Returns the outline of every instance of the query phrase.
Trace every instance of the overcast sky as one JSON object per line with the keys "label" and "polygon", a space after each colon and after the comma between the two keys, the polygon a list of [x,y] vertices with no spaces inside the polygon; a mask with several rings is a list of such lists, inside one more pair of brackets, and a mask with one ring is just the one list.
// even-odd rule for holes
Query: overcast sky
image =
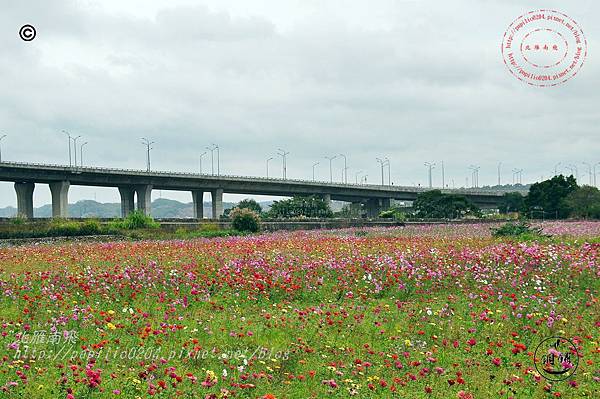
{"label": "overcast sky", "polygon": [[[513,168],[522,168],[524,183],[550,176],[556,163],[577,164],[584,181],[585,162],[600,162],[600,71],[596,49],[600,32],[600,4],[595,0],[545,1],[488,0],[422,1],[380,0],[51,0],[3,0],[0,18],[0,130],[8,135],[2,142],[3,160],[68,164],[67,139],[60,131],[65,129],[89,142],[84,151],[85,164],[126,168],[145,168],[145,153],[139,137],[146,136],[157,142],[151,156],[154,170],[198,171],[200,154],[213,142],[221,147],[221,173],[243,175],[265,175],[265,160],[272,156],[271,175],[282,173],[277,148],[289,150],[288,178],[311,178],[311,165],[318,160],[317,178],[326,180],[330,174],[326,155],[347,154],[350,180],[354,181],[356,172],[363,171],[373,183],[381,180],[376,157],[390,157],[393,182],[398,185],[428,184],[424,162],[444,162],[448,185],[464,186],[470,164],[481,165],[480,184],[496,184],[496,163],[503,161],[503,182],[511,182]],[[500,46],[505,30],[518,15],[541,8],[557,9],[571,16],[584,30],[588,43],[588,57],[579,75],[555,88],[531,87],[514,78],[503,63]],[[86,197],[105,202],[118,200],[117,189],[71,187],[70,203]],[[0,183],[0,206],[17,204],[12,183]],[[36,26],[38,36],[29,43],[19,39],[17,30],[26,23]],[[50,201],[47,185],[36,186],[35,206]],[[152,195],[191,201],[189,193],[156,192]],[[334,160],[334,178],[340,179],[343,161]],[[441,185],[440,168],[434,169],[434,184]],[[204,170],[210,169],[210,158],[204,157]]]}

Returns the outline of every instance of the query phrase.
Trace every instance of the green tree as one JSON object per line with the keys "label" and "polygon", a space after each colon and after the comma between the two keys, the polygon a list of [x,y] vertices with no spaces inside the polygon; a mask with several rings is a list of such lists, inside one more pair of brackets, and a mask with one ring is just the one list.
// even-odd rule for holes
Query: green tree
{"label": "green tree", "polygon": [[245,199],[241,201],[234,207],[229,209],[224,210],[224,217],[230,217],[231,215],[232,210],[237,208],[242,209],[249,209],[260,215],[262,214],[262,208],[258,202],[253,199]]}
{"label": "green tree", "polygon": [[500,213],[519,212],[523,210],[525,203],[525,197],[518,192],[508,192],[504,194],[504,195],[499,208]]}
{"label": "green tree", "polygon": [[480,209],[471,202],[468,198],[462,195],[452,194],[445,194],[438,190],[432,190],[419,194],[413,203],[413,207],[418,217],[427,218],[454,218],[466,215],[471,215],[480,216]]}
{"label": "green tree", "polygon": [[230,215],[232,222],[232,227],[236,230],[242,232],[258,232],[260,229],[260,218],[258,214],[254,211],[250,209],[246,208],[240,208],[236,207],[231,211]]}
{"label": "green tree", "polygon": [[569,215],[573,217],[588,218],[600,218],[600,192],[597,188],[590,186],[582,186],[568,194],[564,200],[564,204],[569,210]]}
{"label": "green tree", "polygon": [[529,192],[524,202],[524,206],[526,214],[531,215],[537,211],[542,211],[550,217],[565,218],[569,216],[570,211],[564,200],[567,196],[578,188],[576,180],[572,175],[567,177],[560,175],[545,181],[533,184],[530,188]]}
{"label": "green tree", "polygon": [[269,217],[274,218],[293,218],[297,217],[328,218],[333,216],[333,213],[330,208],[328,203],[321,198],[314,196],[295,196],[292,198],[278,201],[274,201],[268,214]]}
{"label": "green tree", "polygon": [[253,199],[244,199],[238,203],[236,207],[242,209],[249,209],[260,215],[262,212],[262,208],[260,204],[256,201]]}

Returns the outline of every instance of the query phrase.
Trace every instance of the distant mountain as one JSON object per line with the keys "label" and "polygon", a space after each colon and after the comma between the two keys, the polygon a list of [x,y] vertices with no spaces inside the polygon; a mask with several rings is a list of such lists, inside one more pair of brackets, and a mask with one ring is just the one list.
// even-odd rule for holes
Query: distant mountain
{"label": "distant mountain", "polygon": [[[91,200],[82,200],[69,205],[68,213],[70,217],[77,218],[115,218],[120,217],[120,203],[101,203]],[[193,218],[193,203],[184,203],[174,200],[160,198],[152,202],[151,207],[151,215],[155,218]],[[47,204],[34,209],[34,217],[47,218],[52,216],[52,208],[50,204]],[[0,217],[14,217],[18,211],[15,207],[9,206],[10,207],[0,208]],[[210,202],[203,202],[204,217],[212,217],[212,206]],[[272,201],[259,202],[264,211],[269,209]],[[232,208],[237,204],[229,202],[223,202],[224,209]]]}

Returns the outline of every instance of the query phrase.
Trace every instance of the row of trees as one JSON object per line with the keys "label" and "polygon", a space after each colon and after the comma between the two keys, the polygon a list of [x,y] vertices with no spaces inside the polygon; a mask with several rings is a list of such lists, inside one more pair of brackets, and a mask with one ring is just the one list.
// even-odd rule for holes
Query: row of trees
{"label": "row of trees", "polygon": [[543,218],[562,219],[570,217],[583,218],[600,218],[600,192],[597,188],[590,186],[579,186],[573,176],[558,175],[550,179],[532,185],[527,196],[523,196],[518,193],[508,193],[504,195],[503,203],[500,208],[501,213],[519,212],[530,218]]}
{"label": "row of trees", "polygon": [[[555,218],[559,219],[568,217],[589,218],[600,218],[600,192],[597,188],[589,186],[579,186],[573,176],[567,176],[560,175],[531,186],[528,195],[524,196],[519,193],[506,193],[500,206],[500,212],[504,214],[516,212],[531,218]],[[420,218],[444,218],[481,217],[481,210],[469,199],[463,195],[443,193],[439,190],[431,190],[418,195],[413,204],[413,215]],[[322,218],[334,217],[334,212],[330,208],[328,203],[319,197],[314,196],[302,197],[298,196],[288,199],[275,201],[268,212],[264,212],[259,204],[251,199],[242,200],[235,208],[242,209],[248,209],[265,218],[295,218],[299,217]],[[335,215],[343,217],[353,216],[347,206]],[[403,210],[394,209],[387,212],[394,217]]]}
{"label": "row of trees", "polygon": [[[333,217],[333,212],[328,203],[319,197],[313,196],[301,197],[303,196],[296,196],[289,199],[274,201],[269,211],[263,212],[262,207],[254,199],[246,199],[237,204],[234,209],[248,209],[265,218],[294,218],[298,217],[325,218]],[[227,218],[233,210],[225,210],[224,214]]]}

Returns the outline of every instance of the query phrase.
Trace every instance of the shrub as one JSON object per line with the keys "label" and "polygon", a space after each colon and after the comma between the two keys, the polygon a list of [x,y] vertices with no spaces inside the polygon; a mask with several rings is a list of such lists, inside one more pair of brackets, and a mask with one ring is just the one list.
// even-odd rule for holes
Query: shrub
{"label": "shrub", "polygon": [[11,224],[16,225],[23,225],[25,224],[27,220],[23,215],[19,214],[12,218],[11,220]]}
{"label": "shrub", "polygon": [[125,219],[116,220],[110,223],[110,227],[120,229],[133,230],[138,229],[157,228],[161,225],[153,220],[154,219],[140,211],[134,211],[129,214]]}
{"label": "shrub", "polygon": [[500,228],[493,229],[493,237],[513,237],[526,238],[530,237],[532,238],[545,236],[544,235],[541,228],[537,227],[531,227],[529,223],[523,222],[517,223],[510,222],[503,224]]}
{"label": "shrub", "polygon": [[405,214],[399,210],[397,209],[391,209],[383,211],[379,214],[379,218],[388,219],[393,219],[397,222],[405,222],[406,218]]}
{"label": "shrub", "polygon": [[231,211],[230,215],[232,222],[232,227],[236,230],[242,232],[256,232],[260,230],[260,220],[259,215],[255,212],[249,209],[245,208],[236,208]]}
{"label": "shrub", "polygon": [[48,236],[56,237],[57,236],[75,236],[80,235],[80,224],[76,222],[72,222],[58,219],[52,221],[48,229]]}
{"label": "shrub", "polygon": [[99,221],[94,219],[89,219],[80,224],[79,228],[80,230],[80,234],[83,235],[97,235],[101,233],[102,229],[101,225]]}

